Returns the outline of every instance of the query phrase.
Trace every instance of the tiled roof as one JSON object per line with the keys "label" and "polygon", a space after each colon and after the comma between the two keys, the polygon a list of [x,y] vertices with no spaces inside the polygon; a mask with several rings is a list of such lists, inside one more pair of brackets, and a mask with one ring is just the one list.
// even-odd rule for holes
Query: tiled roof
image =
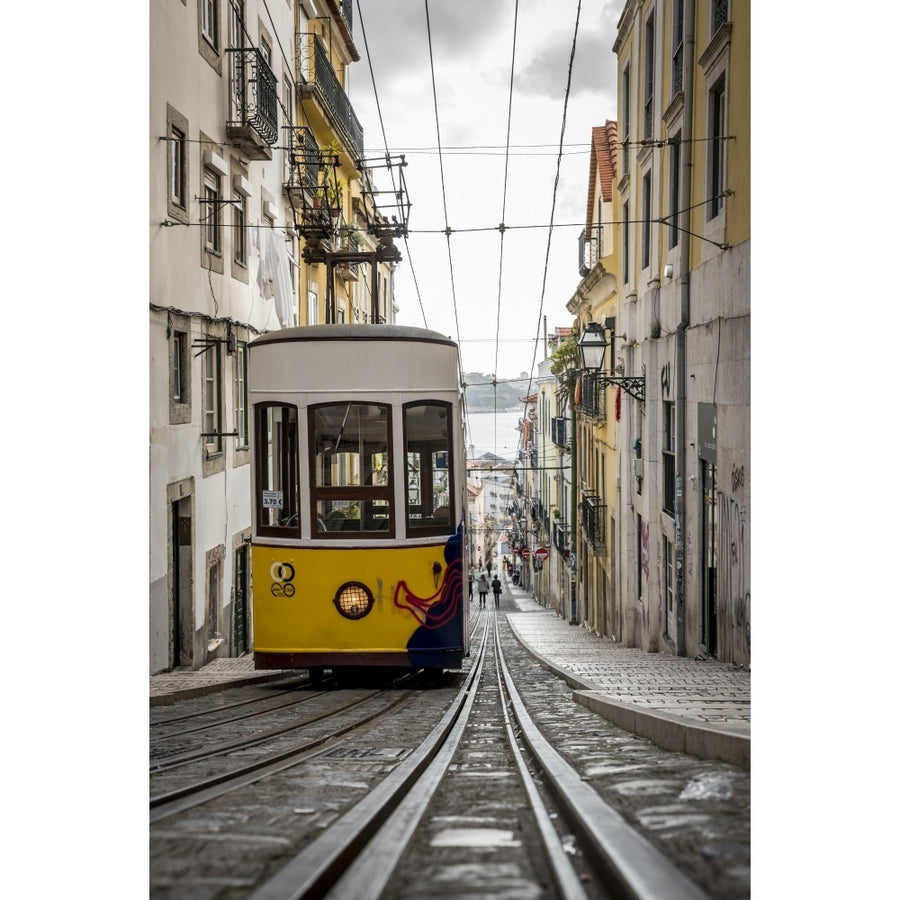
{"label": "tiled roof", "polygon": [[612,186],[616,173],[616,160],[617,122],[608,119],[603,126],[592,127],[590,161],[586,215],[586,226],[593,224],[595,214],[597,174],[599,174],[599,184],[603,202],[612,202]]}

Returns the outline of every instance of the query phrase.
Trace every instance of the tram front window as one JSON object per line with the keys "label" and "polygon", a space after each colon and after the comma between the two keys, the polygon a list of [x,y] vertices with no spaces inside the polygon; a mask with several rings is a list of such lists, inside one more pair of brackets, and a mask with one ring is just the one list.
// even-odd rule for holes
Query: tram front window
{"label": "tram front window", "polygon": [[450,405],[445,403],[424,402],[409,404],[404,407],[404,432],[406,468],[407,527],[411,533],[438,534],[454,530],[456,526],[452,503],[454,479],[452,469]]}
{"label": "tram front window", "polygon": [[390,410],[388,405],[346,402],[312,407],[310,411],[310,428],[312,444],[311,488],[315,506],[314,535],[323,537],[372,533],[377,536],[393,533],[388,445],[390,432]]}

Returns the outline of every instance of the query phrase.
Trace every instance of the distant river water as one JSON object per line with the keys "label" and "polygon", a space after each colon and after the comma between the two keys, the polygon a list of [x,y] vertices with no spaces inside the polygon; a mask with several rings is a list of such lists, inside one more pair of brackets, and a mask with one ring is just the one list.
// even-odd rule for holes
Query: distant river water
{"label": "distant river water", "polygon": [[469,412],[467,416],[467,431],[466,435],[467,457],[476,459],[488,452],[505,459],[515,459],[521,433],[516,428],[522,416],[522,411],[517,409],[511,411],[485,412]]}

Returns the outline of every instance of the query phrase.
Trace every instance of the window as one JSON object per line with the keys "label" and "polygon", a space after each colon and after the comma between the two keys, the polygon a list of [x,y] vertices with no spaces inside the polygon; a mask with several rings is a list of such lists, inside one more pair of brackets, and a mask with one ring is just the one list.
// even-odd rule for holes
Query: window
{"label": "window", "polygon": [[203,379],[204,383],[203,398],[203,432],[207,458],[221,453],[223,448],[222,427],[222,403],[220,378],[221,356],[221,344],[216,342],[210,344],[203,353]]}
{"label": "window", "polygon": [[254,409],[254,421],[256,445],[256,472],[255,501],[258,535],[299,535],[299,491],[298,416],[296,406],[277,404],[259,404]]}
{"label": "window", "polygon": [[650,266],[651,250],[651,227],[652,173],[648,172],[644,177],[642,183],[642,228],[641,267],[646,268]]}
{"label": "window", "polygon": [[629,268],[630,260],[630,233],[629,210],[629,202],[623,204],[623,283],[626,284],[630,281],[630,272]]}
{"label": "window", "polygon": [[684,0],[674,0],[673,5],[672,63],[672,93],[673,97],[683,89],[683,54],[684,32]]}
{"label": "window", "polygon": [[177,403],[186,403],[187,379],[188,366],[186,353],[187,337],[184,332],[177,331],[172,334],[172,368],[171,391],[172,400]]}
{"label": "window", "polygon": [[200,0],[200,23],[201,35],[210,45],[213,49],[218,50],[219,45],[218,38],[218,6],[219,0]]}
{"label": "window", "polygon": [[662,405],[663,417],[663,443],[662,447],[663,465],[663,510],[673,516],[675,511],[675,403],[671,401],[664,401]]}
{"label": "window", "polygon": [[249,443],[248,398],[248,387],[246,375],[247,371],[248,349],[246,342],[238,342],[234,358],[235,390],[235,430],[237,434],[237,447],[242,449],[247,447]]}
{"label": "window", "polygon": [[189,164],[188,143],[189,128],[188,120],[167,103],[167,214],[169,218],[182,223],[188,223]]}
{"label": "window", "polygon": [[454,532],[456,525],[454,512],[450,405],[446,403],[423,402],[404,405],[404,448],[405,456],[407,529],[410,534],[444,534]]}
{"label": "window", "polygon": [[393,534],[392,507],[393,491],[388,452],[391,429],[391,410],[386,404],[347,402],[311,407],[309,411],[310,442],[311,452],[310,471],[314,518],[313,537],[385,537]]}
{"label": "window", "polygon": [[674,248],[679,244],[680,194],[681,154],[680,139],[680,133],[673,138],[669,146],[669,160],[670,164],[669,175],[669,237],[668,244],[669,248]]}
{"label": "window", "polygon": [[628,145],[630,132],[630,106],[631,102],[630,93],[630,65],[624,69],[622,80],[622,121],[623,125],[622,138],[622,170],[623,174],[627,174],[630,170],[629,165],[630,154]]}
{"label": "window", "polygon": [[655,47],[655,20],[651,17],[646,26],[644,47],[645,61],[644,124],[643,138],[650,141],[653,137],[654,93]]}
{"label": "window", "polygon": [[319,323],[319,316],[318,287],[315,283],[310,281],[308,285],[307,298],[308,302],[307,315],[307,325],[315,325]]}
{"label": "window", "polygon": [[247,244],[246,221],[246,198],[238,193],[232,204],[233,212],[233,257],[235,262],[242,266],[247,267]]}
{"label": "window", "polygon": [[177,206],[184,209],[186,205],[186,171],[185,160],[186,136],[182,130],[173,126],[170,133],[169,142],[169,171],[170,201]]}
{"label": "window", "polygon": [[709,147],[709,219],[716,218],[723,205],[724,178],[725,126],[725,92],[724,77],[714,85],[709,96],[709,134],[711,139],[708,143]]}
{"label": "window", "polygon": [[204,170],[204,195],[203,214],[205,226],[203,230],[205,251],[218,255],[221,253],[220,201],[221,197],[220,176],[207,166]]}

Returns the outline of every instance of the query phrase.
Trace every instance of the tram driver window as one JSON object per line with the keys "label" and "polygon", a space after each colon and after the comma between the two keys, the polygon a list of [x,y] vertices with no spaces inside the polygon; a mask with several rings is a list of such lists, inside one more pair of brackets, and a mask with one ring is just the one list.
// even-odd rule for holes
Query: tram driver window
{"label": "tram driver window", "polygon": [[452,468],[450,404],[445,403],[427,402],[409,404],[404,407],[404,431],[406,474],[407,528],[409,532],[423,534],[443,534],[454,531],[456,526],[452,500],[454,479]]}
{"label": "tram driver window", "polygon": [[383,404],[347,402],[317,406],[310,409],[311,463],[311,490],[314,507],[314,537],[366,536],[382,537],[393,534],[391,507],[392,490],[389,465],[390,408]]}
{"label": "tram driver window", "polygon": [[256,407],[254,413],[257,452],[256,467],[256,509],[259,534],[282,535],[288,532],[299,534],[299,488],[298,420],[296,406],[262,404]]}

